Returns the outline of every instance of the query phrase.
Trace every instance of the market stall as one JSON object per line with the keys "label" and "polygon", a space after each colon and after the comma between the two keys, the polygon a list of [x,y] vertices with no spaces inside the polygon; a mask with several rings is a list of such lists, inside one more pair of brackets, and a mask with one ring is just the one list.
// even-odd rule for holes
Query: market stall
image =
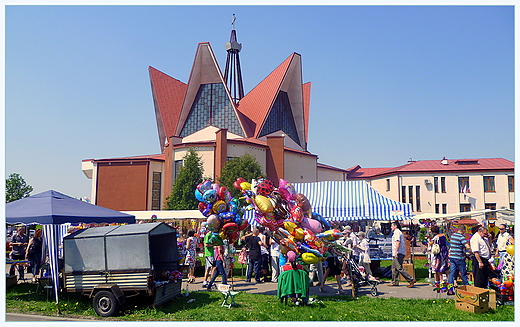
{"label": "market stall", "polygon": [[15,201],[6,204],[6,223],[13,224],[42,224],[44,231],[43,236],[48,249],[50,264],[51,275],[53,283],[56,304],[59,304],[58,291],[59,289],[58,270],[58,251],[64,235],[67,231],[63,229],[63,224],[70,223],[76,224],[85,223],[135,223],[135,216],[91,204],[66,195],[53,190],[49,190],[38,194]]}

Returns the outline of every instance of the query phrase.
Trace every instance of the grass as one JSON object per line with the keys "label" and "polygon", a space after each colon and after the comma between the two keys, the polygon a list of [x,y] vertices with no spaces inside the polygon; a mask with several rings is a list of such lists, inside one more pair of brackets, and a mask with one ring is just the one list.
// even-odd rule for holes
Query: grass
{"label": "grass", "polygon": [[[69,317],[103,320],[136,321],[514,321],[514,306],[502,306],[482,314],[474,314],[455,309],[454,300],[446,300],[398,299],[394,298],[386,299],[363,296],[357,299],[348,296],[318,297],[314,303],[308,306],[297,306],[291,303],[284,305],[274,296],[257,294],[241,293],[235,297],[239,307],[227,308],[221,307],[222,297],[219,292],[191,292],[189,297],[182,297],[155,308],[145,303],[142,298],[129,298],[124,308],[117,317],[103,318],[97,316],[92,308],[92,300],[77,294],[63,294],[60,299],[62,315]],[[6,312],[22,313],[55,316],[57,311],[53,300],[47,301],[45,294],[35,294],[36,284],[19,284],[7,290],[6,297]]]}

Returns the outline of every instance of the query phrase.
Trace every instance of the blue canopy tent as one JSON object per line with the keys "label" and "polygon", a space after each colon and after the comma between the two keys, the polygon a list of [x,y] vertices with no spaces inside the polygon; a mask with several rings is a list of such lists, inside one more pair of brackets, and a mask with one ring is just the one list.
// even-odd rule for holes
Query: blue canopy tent
{"label": "blue canopy tent", "polygon": [[[321,181],[323,182],[300,183],[292,183],[297,193],[304,194],[308,199],[312,207],[312,211],[322,216],[328,221],[378,220],[382,221],[405,220],[412,219],[410,204],[402,203],[385,197],[372,188],[369,184],[364,181]],[[244,215],[251,225],[256,226],[258,225],[254,218],[254,210],[244,212]]]}
{"label": "blue canopy tent", "polygon": [[39,224],[43,225],[44,233],[44,237],[49,250],[50,268],[54,287],[56,304],[59,304],[58,295],[58,252],[59,244],[65,232],[62,227],[62,224],[69,223],[75,224],[84,223],[135,223],[135,216],[91,204],[66,195],[53,190],[49,190],[38,194],[15,201],[6,204],[6,223],[13,224]]}

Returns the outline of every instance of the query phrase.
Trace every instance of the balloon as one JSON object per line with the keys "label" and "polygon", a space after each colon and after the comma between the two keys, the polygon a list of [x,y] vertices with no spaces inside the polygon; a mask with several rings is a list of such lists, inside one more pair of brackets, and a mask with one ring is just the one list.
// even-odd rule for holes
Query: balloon
{"label": "balloon", "polygon": [[227,204],[222,200],[217,200],[213,205],[212,209],[213,213],[218,214],[225,212],[227,209]]}
{"label": "balloon", "polygon": [[219,233],[213,232],[208,239],[208,244],[216,246],[221,245],[223,245],[223,242],[220,236],[219,237]]}
{"label": "balloon", "polygon": [[256,194],[267,196],[268,195],[274,190],[274,186],[273,182],[267,179],[262,179],[264,180],[260,180],[258,184],[256,186]]}
{"label": "balloon", "polygon": [[295,195],[295,199],[296,201],[299,205],[302,208],[303,212],[308,213],[310,217],[312,214],[312,208],[310,203],[306,196],[300,193],[299,193]]}
{"label": "balloon", "polygon": [[295,230],[298,226],[294,223],[290,221],[285,221],[283,225],[284,225],[284,229],[288,231],[291,234],[293,234],[294,228]]}
{"label": "balloon", "polygon": [[229,192],[226,187],[220,187],[217,191],[217,195],[220,200],[226,200],[226,197]]}
{"label": "balloon", "polygon": [[237,223],[238,227],[238,231],[241,231],[245,229],[249,224],[249,222],[245,219],[243,219],[238,225]]}
{"label": "balloon", "polygon": [[204,194],[204,192],[211,189],[211,183],[208,179],[197,186],[197,189],[201,192],[199,193]]}
{"label": "balloon", "polygon": [[195,189],[194,193],[197,200],[202,202],[204,201],[203,196],[203,194],[197,189]]}
{"label": "balloon", "polygon": [[221,219],[221,221],[230,222],[235,220],[236,216],[233,212],[223,212],[219,214],[218,215],[219,219]]}
{"label": "balloon", "polygon": [[239,237],[239,236],[238,232],[234,232],[236,233],[232,233],[228,235],[228,239],[230,243],[233,243],[237,241]]}
{"label": "balloon", "polygon": [[506,252],[511,255],[514,255],[514,245],[511,244],[506,247]]}
{"label": "balloon", "polygon": [[207,190],[203,193],[203,197],[204,201],[208,203],[212,203],[216,201],[217,199],[217,195],[215,190],[211,189],[208,190]]}
{"label": "balloon", "polygon": [[221,229],[224,233],[228,235],[234,233],[236,233],[238,230],[238,226],[236,223],[232,222],[227,222],[229,223],[224,224]]}
{"label": "balloon", "polygon": [[290,210],[291,220],[294,222],[300,223],[303,219],[304,218],[302,208],[298,206],[297,206]]}
{"label": "balloon", "polygon": [[297,257],[295,252],[294,251],[290,251],[287,253],[288,261],[290,262],[294,262],[296,261],[296,257]]}
{"label": "balloon", "polygon": [[270,200],[266,197],[261,195],[257,195],[254,199],[254,201],[257,207],[260,211],[264,213],[268,213],[272,212],[274,208]]}
{"label": "balloon", "polygon": [[211,188],[216,191],[218,191],[220,187],[218,184],[214,183],[212,185],[211,183]]}
{"label": "balloon", "polygon": [[236,214],[238,213],[240,204],[238,199],[232,198],[229,202],[229,210],[227,210]]}
{"label": "balloon", "polygon": [[285,191],[281,191],[287,194],[285,195],[289,196],[287,198],[287,200],[291,200],[292,198],[296,193],[295,189],[294,188],[290,183],[283,179],[280,179],[279,182],[279,189],[282,190],[282,189]]}
{"label": "balloon", "polygon": [[322,227],[324,230],[328,230],[332,228],[331,227],[329,223],[319,214],[314,212],[312,212],[311,218],[316,220],[319,221],[322,226]]}
{"label": "balloon", "polygon": [[301,226],[310,230],[315,234],[322,232],[322,228],[320,222],[316,220],[312,219],[308,219],[307,217],[303,217],[303,218],[301,222]]}
{"label": "balloon", "polygon": [[207,229],[213,232],[215,232],[219,230],[221,222],[217,215],[210,215],[207,219]]}
{"label": "balloon", "polygon": [[321,258],[312,253],[310,253],[306,252],[301,255],[303,261],[308,264],[314,264],[320,261],[321,259]]}
{"label": "balloon", "polygon": [[243,182],[239,184],[241,185],[240,186],[242,190],[251,190],[251,184],[247,182]]}
{"label": "balloon", "polygon": [[298,228],[294,229],[294,236],[293,234],[294,239],[299,240],[303,240],[304,238],[304,230],[301,228]]}

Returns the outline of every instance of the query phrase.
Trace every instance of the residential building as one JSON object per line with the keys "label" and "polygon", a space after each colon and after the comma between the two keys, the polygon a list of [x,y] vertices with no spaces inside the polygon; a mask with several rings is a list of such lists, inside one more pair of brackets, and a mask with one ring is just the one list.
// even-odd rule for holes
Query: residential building
{"label": "residential building", "polygon": [[[411,204],[414,215],[429,213],[448,214],[487,209],[514,209],[514,162],[501,158],[459,159],[448,159],[444,158],[440,160],[426,160],[410,161],[404,165],[392,168],[372,168],[364,169],[358,166],[348,169],[348,180],[365,180],[375,189],[384,196],[397,201]],[[485,218],[492,219],[497,218],[497,212],[487,213]]]}

